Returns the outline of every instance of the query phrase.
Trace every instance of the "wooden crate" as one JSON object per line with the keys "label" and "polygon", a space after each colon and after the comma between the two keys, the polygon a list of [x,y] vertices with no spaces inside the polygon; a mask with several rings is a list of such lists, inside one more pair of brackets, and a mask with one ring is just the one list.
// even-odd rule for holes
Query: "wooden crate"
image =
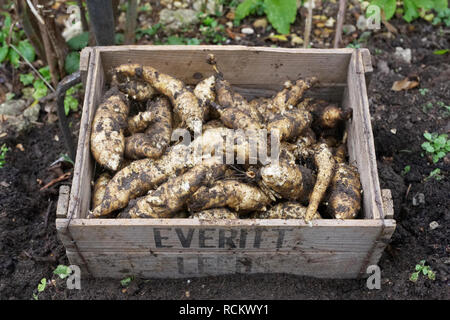
{"label": "wooden crate", "polygon": [[[130,275],[146,278],[156,277],[169,278],[189,277],[238,273],[286,273],[325,278],[355,278],[365,275],[367,266],[377,263],[395,228],[389,189],[380,191],[366,88],[365,74],[371,72],[370,53],[366,50],[341,49],[333,50],[266,48],[235,46],[121,46],[88,48],[83,51],[80,65],[86,90],[73,181],[69,198],[67,189],[62,190],[56,225],[71,264],[79,265],[87,276],[121,278]],[[225,76],[238,91],[249,97],[253,95],[273,95],[287,79],[294,80],[299,77],[318,76],[321,85],[311,92],[312,96],[323,97],[353,109],[353,119],[348,122],[348,145],[350,161],[358,166],[363,190],[363,218],[352,220],[315,219],[310,226],[302,220],[238,220],[202,221],[191,219],[86,219],[90,204],[94,164],[89,145],[92,119],[110,78],[109,69],[123,63],[139,63],[152,66],[189,84],[193,84],[214,73],[205,61],[207,53],[214,53]]]}

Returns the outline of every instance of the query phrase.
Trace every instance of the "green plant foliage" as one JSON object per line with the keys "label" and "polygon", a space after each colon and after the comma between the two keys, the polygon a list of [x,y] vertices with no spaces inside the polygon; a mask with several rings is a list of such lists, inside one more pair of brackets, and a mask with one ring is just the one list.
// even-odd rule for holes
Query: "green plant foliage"
{"label": "green plant foliage", "polygon": [[79,104],[78,99],[74,96],[80,89],[82,85],[78,83],[78,85],[72,87],[66,91],[66,94],[64,100],[64,108],[66,116],[71,112],[69,111],[77,111],[78,109]]}
{"label": "green plant foliage", "polygon": [[70,267],[63,265],[58,265],[56,269],[53,272],[53,274],[58,275],[61,279],[65,279],[66,278],[70,275],[72,271],[70,268]]}
{"label": "green plant foliage", "polygon": [[436,275],[434,271],[433,272],[430,266],[425,266],[425,260],[421,260],[415,267],[415,272],[412,273],[410,277],[410,281],[415,282],[417,282],[418,279],[420,274],[421,273],[429,278],[429,279],[434,281],[436,279]]}
{"label": "green plant foliage", "polygon": [[250,15],[261,15],[264,13],[273,27],[281,34],[288,34],[290,31],[290,26],[295,20],[297,12],[297,0],[245,0],[236,8],[235,15],[235,22],[239,23],[241,20]]}
{"label": "green plant foliage", "polygon": [[133,277],[128,277],[126,278],[121,280],[120,282],[123,287],[128,287],[131,282],[133,279]]}
{"label": "green plant foliage", "polygon": [[32,73],[27,73],[29,74],[20,74],[20,80],[23,85],[26,86],[33,83],[34,79],[34,77]]}
{"label": "green plant foliage", "polygon": [[68,41],[67,40],[67,44],[70,49],[74,51],[78,51],[81,50],[87,46],[89,41],[89,32],[84,32],[72,38]]}
{"label": "green plant foliage", "polygon": [[136,39],[139,40],[144,36],[146,35],[150,37],[153,36],[161,29],[162,25],[159,23],[157,23],[150,28],[144,29],[138,29],[136,32]]}
{"label": "green plant foliage", "polygon": [[40,79],[38,79],[33,82],[33,86],[35,90],[33,94],[33,98],[36,100],[38,100],[46,96],[48,92],[48,89],[45,83]]}
{"label": "green plant foliage", "polygon": [[78,52],[72,51],[74,52],[70,52],[66,57],[65,62],[65,69],[66,73],[71,74],[79,70],[80,57],[80,53]]}
{"label": "green plant foliage", "polygon": [[6,159],[6,154],[10,149],[5,145],[7,144],[3,144],[0,148],[0,168],[3,168],[6,163],[5,157]]}
{"label": "green plant foliage", "polygon": [[[450,27],[450,8],[447,8],[443,10],[439,12],[438,12],[437,16],[433,18],[432,24],[435,25],[442,23],[446,25],[444,26]],[[448,52],[448,49],[445,50]]]}
{"label": "green plant foliage", "polygon": [[424,136],[427,141],[420,146],[428,153],[432,156],[433,163],[437,163],[441,159],[445,157],[448,152],[450,152],[450,140],[447,139],[449,135],[445,134],[441,134],[425,132]]}
{"label": "green plant foliage", "polygon": [[264,12],[264,0],[245,0],[239,4],[236,9],[235,14],[235,20],[239,22],[246,17],[250,15],[262,15]]}
{"label": "green plant foliage", "polygon": [[33,47],[27,39],[25,39],[25,35],[23,31],[18,29],[16,26],[12,26],[12,23],[10,14],[6,12],[0,12],[0,16],[4,17],[2,28],[0,30],[0,63],[8,61],[16,68],[18,68],[20,64],[20,55],[10,46],[12,45],[19,51],[22,56],[30,62],[34,62],[36,58],[35,51]]}
{"label": "green plant foliage", "polygon": [[[431,22],[432,16],[426,14],[426,10],[434,10],[438,14],[432,24],[437,24],[442,22],[446,23],[450,23],[450,13],[447,13],[448,7],[448,0],[405,0],[401,1],[391,0],[372,0],[370,4],[379,6],[383,12],[386,20],[390,20],[394,15],[396,11],[403,13],[403,19],[408,23],[420,17],[421,17]],[[397,4],[401,4],[403,8],[397,8]]]}

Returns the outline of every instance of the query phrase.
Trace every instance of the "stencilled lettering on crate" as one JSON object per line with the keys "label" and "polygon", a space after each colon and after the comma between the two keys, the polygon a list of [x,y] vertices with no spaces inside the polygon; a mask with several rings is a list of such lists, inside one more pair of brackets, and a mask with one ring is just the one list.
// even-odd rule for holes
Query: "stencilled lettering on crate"
{"label": "stencilled lettering on crate", "polygon": [[152,228],[153,237],[151,247],[157,249],[190,249],[194,248],[209,249],[282,249],[294,247],[298,242],[298,232],[294,233],[292,228],[262,228],[246,229],[202,228],[190,228],[184,227],[182,228],[163,227],[159,228]]}

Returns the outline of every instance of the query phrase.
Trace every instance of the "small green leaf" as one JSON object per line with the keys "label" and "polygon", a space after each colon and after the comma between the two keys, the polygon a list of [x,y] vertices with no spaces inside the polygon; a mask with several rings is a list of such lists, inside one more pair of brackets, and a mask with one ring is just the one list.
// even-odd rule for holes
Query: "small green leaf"
{"label": "small green leaf", "polygon": [[421,146],[423,149],[430,153],[434,152],[434,150],[433,146],[431,146],[430,142],[424,142]]}
{"label": "small green leaf", "polygon": [[419,264],[418,263],[415,267],[416,272],[417,271],[420,271],[422,268],[423,267]]}
{"label": "small green leaf", "polygon": [[288,34],[290,31],[290,24],[294,22],[297,14],[297,0],[264,0],[264,10],[271,25],[281,34]]}
{"label": "small green leaf", "polygon": [[436,278],[436,274],[432,271],[430,270],[428,273],[428,278],[431,280],[435,280]]}
{"label": "small green leaf", "polygon": [[195,38],[192,38],[187,40],[187,45],[200,45],[201,41],[199,39]]}
{"label": "small green leaf", "polygon": [[44,82],[43,81],[39,79],[34,81],[33,86],[35,90],[33,94],[33,98],[37,100],[38,100],[47,95],[48,89]]}
{"label": "small green leaf", "polygon": [[0,63],[2,63],[6,58],[8,56],[9,46],[5,43],[0,49]]}
{"label": "small green leaf", "polygon": [[43,67],[37,70],[39,71],[39,72],[47,82],[50,82],[51,80],[51,76],[49,66],[44,66],[46,67]]}
{"label": "small green leaf", "polygon": [[38,285],[38,292],[41,292],[45,290],[47,282],[46,278],[42,278],[44,279],[41,279],[41,281]]}
{"label": "small green leaf", "polygon": [[395,13],[396,7],[396,0],[376,0],[370,3],[373,5],[376,5],[380,7],[380,9],[384,12],[385,18],[387,21],[391,19]]}
{"label": "small green leaf", "polygon": [[63,279],[67,277],[71,274],[72,270],[71,271],[70,267],[63,265],[58,265],[56,269],[53,272],[54,274],[59,276],[62,280]]}
{"label": "small green leaf", "polygon": [[8,53],[9,60],[14,67],[17,68],[19,67],[20,63],[20,56],[16,51],[11,49],[10,51],[9,49],[9,55]]}
{"label": "small green leaf", "polygon": [[255,11],[255,8],[262,2],[259,0],[244,0],[244,1],[240,3],[237,7],[235,11],[235,21],[240,21]]}
{"label": "small green leaf", "polygon": [[20,74],[20,76],[19,78],[21,82],[24,86],[26,86],[33,83],[34,79],[34,77],[32,73],[27,73],[29,74]]}
{"label": "small green leaf", "polygon": [[167,40],[167,43],[170,45],[182,45],[184,44],[184,40],[181,38],[177,36],[169,36]]}
{"label": "small green leaf", "polygon": [[432,140],[432,136],[429,132],[425,132],[424,135],[425,138],[430,141]]}
{"label": "small green leaf", "polygon": [[65,69],[66,73],[71,74],[79,70],[80,54],[79,52],[71,52],[66,56],[65,63]]}
{"label": "small green leaf", "polygon": [[133,279],[133,277],[128,277],[120,281],[121,285],[125,287],[126,287],[130,284]]}
{"label": "small green leaf", "polygon": [[405,0],[403,1],[404,5],[404,12],[403,19],[408,22],[410,22],[419,17],[419,13],[417,8],[413,1],[414,0]]}
{"label": "small green leaf", "polygon": [[437,50],[433,51],[433,54],[438,55],[443,55],[449,52],[449,49],[440,49],[442,50]]}
{"label": "small green leaf", "polygon": [[67,40],[67,44],[71,50],[76,51],[82,50],[84,48],[88,45],[89,39],[89,32],[84,32],[72,38],[68,41]]}
{"label": "small green leaf", "polygon": [[78,109],[78,104],[79,104],[77,99],[70,95],[66,95],[64,99],[64,107],[66,116],[68,115],[70,111],[77,111]]}
{"label": "small green leaf", "polygon": [[36,56],[34,48],[27,39],[19,42],[18,47],[19,52],[30,62],[32,62],[34,61]]}
{"label": "small green leaf", "polygon": [[410,277],[410,281],[415,282],[418,280],[419,272],[415,272],[413,273],[412,273]]}

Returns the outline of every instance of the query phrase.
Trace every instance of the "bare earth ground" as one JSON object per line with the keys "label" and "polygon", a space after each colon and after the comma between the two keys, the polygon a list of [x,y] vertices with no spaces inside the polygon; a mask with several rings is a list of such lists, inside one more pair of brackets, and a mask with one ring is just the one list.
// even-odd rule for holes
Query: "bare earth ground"
{"label": "bare earth ground", "polygon": [[[375,69],[368,92],[370,102],[381,187],[391,189],[394,197],[397,229],[379,264],[382,270],[382,290],[367,290],[365,280],[324,280],[280,274],[235,275],[184,280],[135,279],[126,290],[117,280],[82,280],[82,290],[66,290],[64,282],[51,275],[57,264],[68,264],[64,248],[56,236],[55,218],[58,184],[42,192],[38,189],[58,175],[46,168],[64,152],[63,142],[54,139],[59,133],[56,124],[37,127],[17,138],[9,137],[0,139],[0,145],[4,143],[13,148],[6,157],[7,163],[0,171],[0,269],[0,299],[31,299],[41,278],[55,279],[55,285],[49,285],[38,299],[449,299],[449,233],[450,205],[449,158],[432,165],[421,153],[424,131],[446,133],[450,132],[449,115],[437,104],[438,100],[450,105],[450,55],[434,55],[433,50],[450,47],[448,40],[429,24],[417,22],[413,31],[398,19],[392,23],[401,31],[396,39],[387,40],[380,33],[370,38],[367,47],[371,50]],[[424,97],[416,89],[399,92],[391,91],[392,82],[412,75],[420,77],[420,87],[430,90]],[[437,274],[435,282],[422,277],[415,284],[408,280],[419,260],[425,260]],[[396,46],[413,49],[412,64],[404,63],[393,56]],[[444,178],[439,181],[432,179],[424,180],[434,168],[440,168]],[[413,206],[412,199],[421,192],[425,197],[425,203]],[[268,45],[255,39],[242,43],[248,45]],[[401,172],[407,164],[411,166],[411,171],[403,176]],[[425,112],[422,105],[432,102],[434,107]],[[431,231],[429,223],[435,220],[440,226]],[[21,143],[25,152],[13,147]]]}

